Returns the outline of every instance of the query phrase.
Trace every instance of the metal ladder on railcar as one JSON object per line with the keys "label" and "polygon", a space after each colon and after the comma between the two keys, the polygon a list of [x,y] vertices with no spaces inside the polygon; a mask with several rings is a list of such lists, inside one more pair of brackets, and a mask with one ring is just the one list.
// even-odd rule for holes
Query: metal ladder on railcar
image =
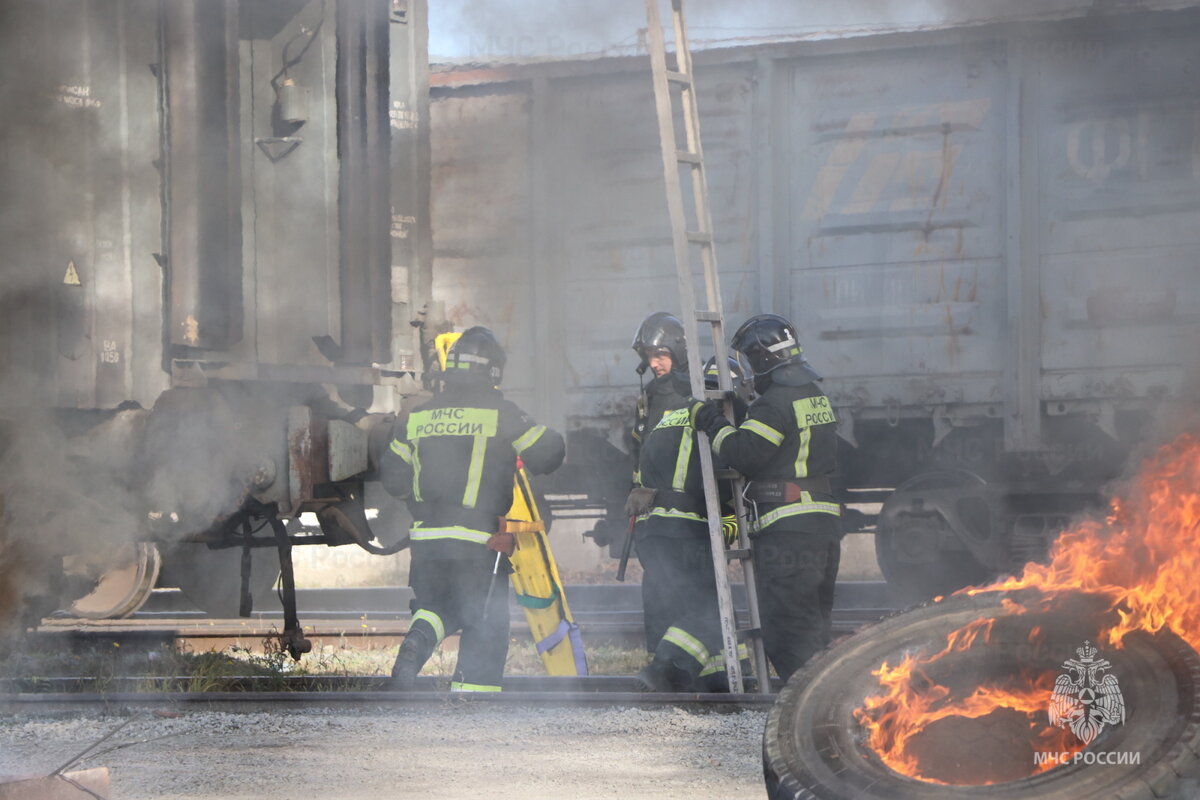
{"label": "metal ladder on railcar", "polygon": [[[674,31],[674,68],[668,65],[665,39],[659,13],[660,0],[646,0],[648,39],[674,253],[681,298],[681,315],[688,343],[688,365],[693,397],[725,398],[732,387],[725,336],[724,316],[717,272],[706,176],[700,138],[695,86],[682,0],[669,0]],[[738,635],[749,640],[759,693],[770,693],[769,669],[763,644],[741,477],[731,469],[719,477],[734,481],[734,500],[739,532],[737,547],[726,551],[721,526],[721,509],[711,451],[706,435],[699,432],[701,464],[724,647],[725,664],[731,693],[744,691],[738,655]],[[719,390],[705,390],[699,351],[698,323],[710,324],[719,378]],[[736,560],[742,563],[749,611],[749,627],[738,630],[729,583],[728,562]],[[698,307],[693,284],[692,247],[699,249],[707,307]],[[680,175],[681,163],[690,170],[695,226],[689,227],[684,204],[684,190]],[[684,148],[680,149],[675,126],[673,86],[679,89],[685,137]],[[726,402],[726,414],[732,416],[732,403]]]}

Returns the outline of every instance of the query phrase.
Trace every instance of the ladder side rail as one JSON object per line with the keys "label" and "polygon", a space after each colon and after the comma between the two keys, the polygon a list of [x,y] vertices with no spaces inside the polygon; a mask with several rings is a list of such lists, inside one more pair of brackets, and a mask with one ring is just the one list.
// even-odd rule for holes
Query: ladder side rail
{"label": "ladder side rail", "polygon": [[689,41],[687,37],[683,6],[683,0],[670,0],[671,12],[675,38],[675,53],[677,70],[686,75],[694,81],[694,75]]}
{"label": "ladder side rail", "polygon": [[[697,156],[697,160],[691,163],[692,193],[696,213],[697,232],[708,235],[708,242],[701,244],[701,258],[706,290],[707,308],[724,318],[720,294],[715,253],[714,234],[702,142],[699,129],[698,93],[683,10],[683,0],[671,0],[672,16],[675,35],[677,69],[690,79],[681,92],[681,98],[687,151]],[[719,365],[727,364],[727,355],[724,351],[723,322],[720,331],[714,331],[714,342],[720,339],[721,343],[714,347]],[[728,391],[729,387],[721,380],[722,391]],[[723,366],[718,366],[718,374],[724,371]]]}
{"label": "ladder side rail", "polygon": [[[686,125],[687,150],[697,156],[697,161],[690,162],[699,231],[713,235],[705,165],[703,161],[702,141],[699,135],[699,114],[693,65],[682,7],[683,0],[671,0],[677,47],[677,70],[691,78],[690,91],[684,90],[681,97]],[[713,338],[720,390],[724,393],[732,390],[732,379],[728,364],[728,349],[725,344],[723,302],[719,292],[719,277],[716,266],[715,243],[711,241],[701,247],[709,309],[718,312],[722,321],[713,324]],[[758,693],[770,693],[770,669],[761,632],[762,622],[757,600],[757,582],[753,566],[747,558],[743,565],[743,574],[747,597],[749,627],[760,634],[750,637],[752,660],[755,675],[759,676]],[[738,548],[749,552],[748,517],[743,496],[745,481],[740,475],[731,481],[736,518],[738,522]],[[734,419],[733,401],[728,399],[722,404],[727,418]]]}
{"label": "ladder side rail", "polygon": [[[757,580],[751,559],[747,558],[743,563],[743,576],[747,599],[749,627],[759,634],[750,637],[749,646],[754,673],[758,678],[757,693],[766,694],[771,692],[769,663],[765,649],[765,641],[762,635],[762,620],[757,598]],[[749,519],[743,496],[746,480],[740,476],[732,482],[733,486],[735,513],[738,524],[738,549],[750,551],[751,547],[748,529]]]}
{"label": "ladder side rail", "polygon": [[[703,366],[699,358],[699,342],[690,254],[679,173],[672,104],[667,76],[666,51],[657,0],[646,0],[649,46],[659,130],[676,267],[684,313],[681,314],[687,340],[694,344],[687,348],[690,381],[693,397],[704,397]],[[726,667],[730,692],[744,692],[737,646],[736,623],[728,577],[718,491],[713,468],[711,447],[707,435],[697,432],[702,476]],[[677,52],[677,66],[686,67],[686,50],[682,62]]]}

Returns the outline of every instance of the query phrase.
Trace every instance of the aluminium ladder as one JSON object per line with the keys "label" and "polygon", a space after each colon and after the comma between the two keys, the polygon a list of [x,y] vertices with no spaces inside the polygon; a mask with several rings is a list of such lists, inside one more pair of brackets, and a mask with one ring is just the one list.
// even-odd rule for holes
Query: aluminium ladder
{"label": "aluminium ladder", "polygon": [[[646,0],[649,48],[676,269],[680,289],[682,318],[688,345],[688,365],[693,397],[724,399],[732,387],[722,305],[713,242],[712,223],[700,135],[695,85],[684,17],[683,0],[669,0],[674,30],[674,69],[669,66],[659,11],[660,0]],[[734,480],[734,502],[738,525],[738,547],[726,551],[722,534],[720,502],[709,442],[704,432],[698,432],[701,464],[727,674],[731,693],[744,691],[738,655],[738,633],[750,640],[759,693],[770,693],[769,671],[763,643],[741,478],[731,470],[720,477]],[[749,609],[749,628],[738,630],[731,596],[727,562],[741,560]],[[698,323],[709,323],[716,357],[719,390],[705,391],[699,349]],[[699,249],[707,306],[698,307],[693,284],[692,247]],[[689,228],[680,173],[681,163],[689,168],[695,225]],[[678,87],[685,133],[684,147],[680,149],[676,132],[672,87]],[[731,403],[726,402],[726,413],[731,416]]]}

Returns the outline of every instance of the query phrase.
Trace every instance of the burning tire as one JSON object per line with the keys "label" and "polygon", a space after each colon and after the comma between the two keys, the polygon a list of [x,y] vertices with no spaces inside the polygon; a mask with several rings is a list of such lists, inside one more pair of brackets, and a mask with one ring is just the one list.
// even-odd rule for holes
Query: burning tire
{"label": "burning tire", "polygon": [[[1036,771],[1053,753],[1039,755],[1030,729],[1036,725],[1070,737],[1078,748],[1081,743],[1068,732],[1049,727],[1047,712],[1064,659],[1086,640],[1099,642],[1113,615],[1087,595],[1074,595],[1067,606],[1010,615],[1002,603],[1006,596],[995,593],[973,597],[958,596],[883,620],[827,651],[789,681],[770,713],[764,737],[764,772],[770,798],[805,800],[1079,800],[1134,800],[1173,797],[1180,779],[1200,773],[1200,656],[1175,634],[1131,634],[1120,648],[1100,646],[1123,693],[1125,722],[1109,725],[1074,757],[1048,760],[1053,766]],[[941,651],[950,632],[962,629],[982,617],[993,618],[986,640],[935,661],[924,662],[918,679],[963,692],[1020,672],[1042,678],[1028,719],[999,711],[973,719],[957,716],[927,724],[910,742],[926,779],[906,776],[890,768],[868,743],[868,735],[854,714],[867,697],[880,693],[880,678],[872,675],[884,662],[896,666],[906,654]]]}

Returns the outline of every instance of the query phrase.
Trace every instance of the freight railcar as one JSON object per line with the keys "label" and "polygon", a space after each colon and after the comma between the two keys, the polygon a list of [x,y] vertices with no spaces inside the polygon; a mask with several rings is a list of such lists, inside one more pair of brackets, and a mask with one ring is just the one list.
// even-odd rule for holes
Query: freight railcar
{"label": "freight railcar", "polygon": [[[701,118],[725,307],[733,327],[755,312],[779,312],[793,319],[838,413],[844,499],[882,501],[878,517],[855,515],[852,525],[874,525],[880,567],[905,597],[942,592],[1037,558],[1068,516],[1092,506],[1173,401],[1189,399],[1200,321],[1200,13],[1191,3],[1060,11],[1060,19],[873,34],[870,30],[797,42],[711,50],[695,56]],[[571,430],[564,494],[586,480],[591,504],[618,506],[628,483],[621,433],[632,417],[636,383],[630,340],[640,320],[655,310],[678,310],[648,60],[633,56],[548,63],[447,66],[432,73],[434,292],[452,320],[484,322],[504,332],[515,353],[508,383],[525,393],[520,402]]]}
{"label": "freight railcar", "polygon": [[[0,402],[4,427],[4,590],[43,612],[119,561],[129,570],[117,596],[102,598],[94,614],[120,613],[145,598],[159,567],[203,606],[242,610],[290,564],[289,546],[299,541],[339,544],[372,539],[363,509],[373,406],[416,389],[421,329],[410,325],[428,288],[428,152],[426,6],[423,0],[169,0],[33,0],[0,4],[0,104],[7,119],[0,134],[0,173],[6,197],[0,220]],[[302,537],[280,524],[310,510],[318,515],[321,533]],[[64,556],[81,562],[78,579],[54,571]],[[292,609],[289,647],[303,647]],[[281,556],[260,566],[263,545]]]}

